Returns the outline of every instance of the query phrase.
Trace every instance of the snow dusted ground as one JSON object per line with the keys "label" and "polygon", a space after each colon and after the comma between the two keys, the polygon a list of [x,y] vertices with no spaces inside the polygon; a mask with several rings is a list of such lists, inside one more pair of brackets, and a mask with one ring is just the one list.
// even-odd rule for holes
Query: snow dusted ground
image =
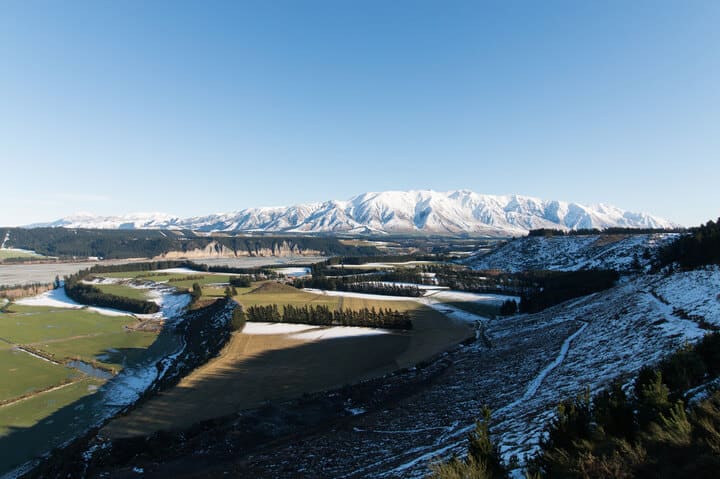
{"label": "snow dusted ground", "polygon": [[310,268],[306,267],[286,267],[284,268],[276,268],[275,271],[280,274],[287,276],[294,277],[299,277],[304,276],[310,274]]}
{"label": "snow dusted ground", "polygon": [[680,318],[674,311],[679,307],[691,312],[705,311],[707,321],[718,320],[717,299],[720,270],[637,277],[606,291],[570,301],[536,314],[515,316],[483,321],[488,342],[480,341],[448,353],[445,358],[452,364],[431,386],[387,409],[358,415],[353,421],[353,427],[341,426],[330,432],[317,433],[285,444],[268,452],[258,452],[247,457],[248,472],[261,477],[292,475],[296,477],[423,477],[428,471],[428,462],[465,452],[467,434],[473,427],[483,405],[489,405],[494,410],[492,432],[506,460],[515,455],[522,461],[536,450],[542,431],[553,416],[558,401],[579,394],[587,387],[594,392],[615,379],[630,380],[642,365],[657,361],[687,341],[697,340],[706,332],[694,321]]}
{"label": "snow dusted ground", "polygon": [[307,331],[317,328],[315,326],[304,324],[282,323],[256,322],[246,322],[241,333],[255,335],[268,335],[289,334],[293,334]]}
{"label": "snow dusted ground", "polygon": [[375,328],[353,327],[336,326],[330,327],[326,327],[304,324],[280,323],[254,322],[247,322],[243,328],[242,333],[256,335],[269,335],[282,334],[289,335],[292,339],[309,340],[316,340],[384,334],[389,334],[391,331]]}
{"label": "snow dusted ground", "polygon": [[675,307],[681,308],[689,314],[702,317],[710,323],[720,327],[720,279],[719,268],[716,266],[703,270],[675,273],[672,278],[660,280],[656,288],[657,294]]}
{"label": "snow dusted ground", "polygon": [[367,336],[388,334],[392,333],[390,331],[376,328],[350,327],[331,327],[327,328],[316,328],[312,330],[294,334],[290,337],[305,340],[320,340],[341,338],[346,337]]}
{"label": "snow dusted ground", "polygon": [[[74,309],[85,309],[109,316],[132,316],[142,319],[170,319],[178,317],[186,307],[189,301],[187,295],[176,295],[174,289],[158,283],[147,282],[143,283],[125,283],[129,287],[148,290],[149,300],[154,302],[160,306],[160,312],[152,314],[134,314],[124,311],[110,308],[87,306],[76,302],[67,296],[64,287],[48,291],[36,296],[19,299],[14,302],[19,305]],[[89,284],[107,284],[122,283],[123,279],[107,278],[89,282]]]}
{"label": "snow dusted ground", "polygon": [[329,296],[341,296],[365,299],[389,301],[411,301],[417,299],[412,297],[400,296],[381,295],[351,292],[337,291],[331,291],[308,288],[302,290],[314,294],[321,294]]}
{"label": "snow dusted ground", "polygon": [[87,310],[92,311],[109,316],[128,316],[130,313],[109,308],[95,307],[88,307],[76,302],[68,297],[65,292],[64,288],[53,289],[36,296],[15,300],[16,304],[27,306],[40,306],[57,308],[78,309],[86,308]]}
{"label": "snow dusted ground", "polygon": [[182,267],[176,268],[169,268],[152,271],[151,272],[176,274],[199,275],[237,275],[234,273],[218,273],[214,272],[200,271]]}
{"label": "snow dusted ground", "polygon": [[530,270],[566,270],[597,269],[613,269],[619,271],[632,271],[635,254],[641,266],[646,267],[649,261],[642,256],[646,250],[653,250],[676,237],[676,234],[653,234],[651,235],[610,235],[539,237],[525,237],[516,239],[487,254],[479,254],[462,261],[473,269],[498,269],[511,272]]}
{"label": "snow dusted ground", "polygon": [[432,298],[442,302],[478,302],[489,303],[497,305],[501,305],[505,300],[513,300],[519,302],[520,298],[516,296],[505,295],[484,293],[475,293],[451,290],[437,290],[437,291],[429,294],[424,297],[428,298]]}

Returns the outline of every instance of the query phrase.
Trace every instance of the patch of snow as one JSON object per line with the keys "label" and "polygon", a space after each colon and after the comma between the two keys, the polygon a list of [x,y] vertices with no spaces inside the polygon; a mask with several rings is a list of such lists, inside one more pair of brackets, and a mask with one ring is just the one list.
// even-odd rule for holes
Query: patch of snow
{"label": "patch of snow", "polygon": [[148,272],[151,273],[159,273],[180,274],[194,275],[207,274],[211,274],[213,273],[199,271],[184,267],[179,267],[177,268],[171,268],[161,269]]}
{"label": "patch of snow", "polygon": [[326,327],[306,324],[288,323],[254,322],[247,322],[242,331],[243,334],[259,335],[289,335],[290,338],[301,340],[321,340],[348,337],[387,334],[391,331],[377,328],[334,326]]}
{"label": "patch of snow", "polygon": [[74,309],[84,309],[108,316],[130,316],[128,312],[107,308],[90,306],[86,306],[76,302],[68,297],[65,292],[64,288],[60,288],[51,290],[32,297],[24,298],[16,300],[15,303],[20,305]]}
{"label": "patch of snow", "polygon": [[479,302],[500,305],[505,301],[512,300],[519,302],[521,298],[517,296],[483,293],[475,293],[451,290],[444,290],[429,294],[425,297],[431,297],[440,301],[451,302]]}
{"label": "patch of snow", "polygon": [[242,334],[259,335],[294,334],[318,328],[316,326],[309,325],[305,324],[285,323],[256,322],[246,322],[242,330]]}
{"label": "patch of snow", "polygon": [[277,268],[273,270],[278,273],[286,276],[293,277],[299,277],[304,276],[310,274],[310,268],[306,267],[285,267],[283,268]]}
{"label": "patch of snow", "polygon": [[332,327],[322,327],[307,331],[294,334],[290,337],[297,339],[308,340],[320,340],[342,338],[348,337],[367,336],[387,334],[391,334],[391,331],[377,328],[354,327],[340,326],[334,326]]}
{"label": "patch of snow", "polygon": [[720,327],[720,268],[716,266],[700,270],[674,273],[671,277],[661,279],[655,288],[656,293],[677,308],[684,310],[688,314],[702,317],[710,323]]}
{"label": "patch of snow", "polygon": [[394,296],[379,295],[373,294],[338,291],[331,291],[307,288],[303,289],[303,290],[311,293],[332,296],[341,296],[364,299],[368,299],[388,301],[412,301],[416,299],[412,297]]}

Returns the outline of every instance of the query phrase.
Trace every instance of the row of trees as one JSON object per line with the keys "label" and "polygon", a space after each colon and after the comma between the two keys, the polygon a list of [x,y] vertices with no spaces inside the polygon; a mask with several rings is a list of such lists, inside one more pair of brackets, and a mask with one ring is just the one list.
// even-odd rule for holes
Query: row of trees
{"label": "row of trees", "polygon": [[303,279],[295,279],[293,285],[299,289],[306,288],[313,288],[334,291],[341,291],[383,295],[415,297],[419,297],[423,295],[422,290],[414,285],[402,285],[389,283],[373,282],[368,282],[366,278],[360,277],[345,277],[341,278],[329,277],[314,277]]}
{"label": "row of trees", "polygon": [[604,229],[582,229],[565,231],[557,229],[543,228],[530,230],[527,236],[534,237],[571,236],[606,235],[616,235],[620,234],[627,235],[652,234],[675,232],[684,232],[685,228],[634,228],[612,227]]}
{"label": "row of trees", "polygon": [[507,300],[502,303],[499,309],[499,315],[504,316],[509,316],[517,313],[518,309],[518,305],[516,301],[512,300]]}
{"label": "row of trees", "polygon": [[[81,282],[86,278],[95,273],[99,273],[105,270],[119,266],[129,266],[127,265],[103,266],[97,265],[91,268],[78,271],[77,273],[65,277],[64,288],[68,297],[79,303],[90,306],[104,307],[126,311],[138,314],[153,314],[159,312],[159,306],[153,302],[130,298],[106,293],[95,286]],[[56,288],[60,286],[60,279],[56,277],[54,285]]]}
{"label": "row of trees", "polygon": [[158,305],[153,302],[136,299],[105,293],[99,289],[89,284],[82,283],[78,278],[66,279],[65,286],[65,291],[68,297],[79,303],[91,306],[106,307],[139,314],[150,314],[157,313],[159,309]]}
{"label": "row of trees", "polygon": [[387,308],[383,309],[365,308],[359,310],[343,309],[333,310],[326,306],[322,305],[313,306],[309,305],[300,306],[286,305],[281,308],[276,304],[261,306],[250,306],[245,312],[245,320],[253,322],[277,322],[307,324],[323,326],[352,326],[407,330],[413,328],[409,313]]}

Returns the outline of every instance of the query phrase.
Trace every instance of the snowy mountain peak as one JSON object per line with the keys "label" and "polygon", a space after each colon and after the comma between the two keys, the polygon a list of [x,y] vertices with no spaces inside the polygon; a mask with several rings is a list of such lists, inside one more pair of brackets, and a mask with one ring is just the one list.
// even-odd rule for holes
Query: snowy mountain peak
{"label": "snowy mountain peak", "polygon": [[264,207],[183,219],[162,213],[136,213],[119,216],[100,216],[77,214],[50,223],[31,225],[78,228],[144,228],[189,229],[203,231],[242,231],[332,233],[348,232],[359,233],[398,233],[461,234],[505,236],[526,234],[530,229],[547,228],[567,230],[616,227],[643,228],[670,228],[678,226],[668,221],[645,213],[630,212],[605,204],[588,206],[555,200],[549,201],[522,195],[485,195],[466,190],[439,192],[427,190],[367,192],[346,200],[333,200],[295,205],[287,207]]}

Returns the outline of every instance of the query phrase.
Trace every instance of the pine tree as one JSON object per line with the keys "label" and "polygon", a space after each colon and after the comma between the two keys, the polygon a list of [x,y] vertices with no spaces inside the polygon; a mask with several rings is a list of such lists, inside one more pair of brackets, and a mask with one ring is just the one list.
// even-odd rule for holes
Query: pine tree
{"label": "pine tree", "polygon": [[193,301],[195,301],[199,299],[202,295],[202,290],[201,286],[197,283],[193,283],[192,288],[191,296]]}

